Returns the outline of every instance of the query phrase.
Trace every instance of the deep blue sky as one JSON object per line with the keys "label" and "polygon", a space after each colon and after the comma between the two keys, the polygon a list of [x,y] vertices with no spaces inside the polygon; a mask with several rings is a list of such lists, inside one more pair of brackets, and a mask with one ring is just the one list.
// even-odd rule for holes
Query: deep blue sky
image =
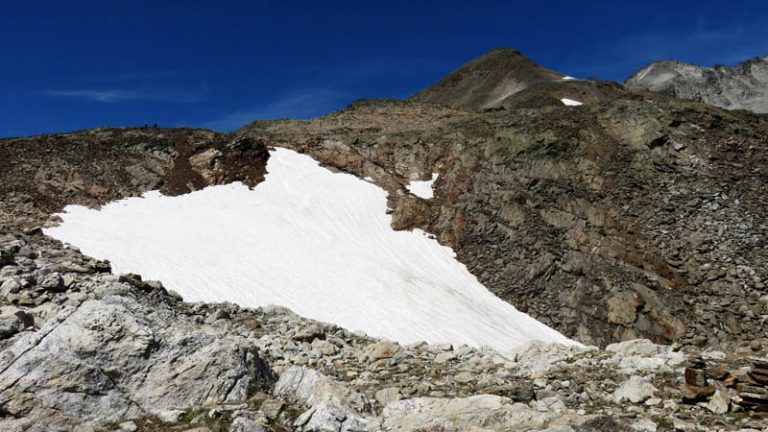
{"label": "deep blue sky", "polygon": [[768,55],[768,2],[763,1],[552,1],[388,1],[384,2],[175,0],[125,1],[4,0],[0,5],[0,137],[71,130],[81,128],[159,123],[163,126],[193,125],[229,130],[256,118],[307,117],[329,112],[359,97],[404,97],[432,83],[465,62],[496,46],[513,46],[545,66],[573,76],[622,80],[637,68],[655,59],[673,58],[709,65],[717,63],[731,64],[756,55]]}

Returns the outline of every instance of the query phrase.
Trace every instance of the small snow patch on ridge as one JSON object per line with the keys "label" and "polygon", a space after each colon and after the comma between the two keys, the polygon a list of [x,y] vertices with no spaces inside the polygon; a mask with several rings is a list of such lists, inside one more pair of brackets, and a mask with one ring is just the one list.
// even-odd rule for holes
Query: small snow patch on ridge
{"label": "small snow patch on ridge", "polygon": [[433,173],[431,180],[423,181],[412,181],[407,185],[407,189],[413,194],[421,198],[426,199],[430,199],[434,197],[433,183],[437,180],[439,173]]}
{"label": "small snow patch on ridge", "polygon": [[578,106],[583,105],[583,103],[578,101],[566,98],[562,98],[561,101],[561,102],[567,106]]}
{"label": "small snow patch on ridge", "polygon": [[564,80],[577,80],[576,78],[569,76],[565,76],[561,79]]}

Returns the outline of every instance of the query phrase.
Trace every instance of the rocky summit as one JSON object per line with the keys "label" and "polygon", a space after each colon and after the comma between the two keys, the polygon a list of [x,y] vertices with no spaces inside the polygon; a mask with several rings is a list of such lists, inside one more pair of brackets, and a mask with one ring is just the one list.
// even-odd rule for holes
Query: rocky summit
{"label": "rocky summit", "polygon": [[438,82],[410,97],[415,102],[438,104],[478,109],[498,107],[509,97],[535,84],[564,80],[566,76],[538,65],[515,49],[501,47],[492,50],[484,55],[467,63]]}
{"label": "rocky summit", "polygon": [[665,61],[655,62],[637,71],[625,81],[625,86],[629,89],[664,93],[672,96],[706,103],[732,110],[741,109],[759,113],[768,113],[768,57],[755,57],[732,67],[717,65],[711,68],[674,61]]}
{"label": "rocky summit", "polygon": [[[612,82],[566,79],[509,49],[496,49],[408,100],[360,100],[339,111],[309,120],[255,121],[229,134],[197,129],[110,128],[0,140],[0,430],[7,431],[532,431],[768,431],[768,269],[768,117],[744,111],[732,111],[662,93],[639,92]],[[310,156],[328,168],[362,177],[386,190],[394,230],[421,229],[455,251],[457,259],[492,293],[581,344],[528,342],[503,355],[487,347],[451,344],[403,344],[302,317],[283,307],[246,308],[232,303],[190,303],[162,284],[132,273],[114,274],[110,263],[44,236],[42,228],[61,222],[53,215],[71,203],[96,207],[155,189],[171,196],[238,181],[251,187],[263,182],[272,147],[289,148]],[[433,195],[414,195],[412,181],[432,181]]]}

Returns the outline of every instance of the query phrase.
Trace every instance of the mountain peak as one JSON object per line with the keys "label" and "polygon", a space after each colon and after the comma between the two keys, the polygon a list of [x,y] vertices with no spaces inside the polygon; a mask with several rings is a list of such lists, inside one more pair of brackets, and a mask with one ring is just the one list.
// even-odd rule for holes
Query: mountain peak
{"label": "mountain peak", "polygon": [[481,109],[495,107],[504,99],[537,83],[561,80],[565,75],[542,67],[514,48],[504,47],[497,47],[463,65],[433,85],[413,95],[410,99],[418,102],[439,104],[476,109]]}
{"label": "mountain peak", "polygon": [[492,49],[487,52],[481,56],[476,59],[492,56],[498,56],[502,55],[513,56],[518,56],[525,57],[522,52],[514,48],[504,46],[500,46]]}

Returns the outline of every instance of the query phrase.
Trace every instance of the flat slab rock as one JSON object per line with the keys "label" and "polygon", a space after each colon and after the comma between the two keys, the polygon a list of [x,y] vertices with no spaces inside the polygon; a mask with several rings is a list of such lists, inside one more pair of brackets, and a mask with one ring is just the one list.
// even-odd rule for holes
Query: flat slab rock
{"label": "flat slab rock", "polygon": [[439,398],[423,397],[390,402],[377,417],[370,408],[370,404],[364,396],[316,371],[302,367],[291,367],[282,373],[275,387],[275,395],[293,400],[307,407],[294,424],[299,430],[372,431],[380,430],[403,431],[437,430],[446,432],[457,431],[536,430],[562,426],[568,428],[581,426],[596,420],[598,416],[580,415],[571,410],[560,409],[544,412],[522,403],[515,403],[509,398],[485,394],[462,398]]}

